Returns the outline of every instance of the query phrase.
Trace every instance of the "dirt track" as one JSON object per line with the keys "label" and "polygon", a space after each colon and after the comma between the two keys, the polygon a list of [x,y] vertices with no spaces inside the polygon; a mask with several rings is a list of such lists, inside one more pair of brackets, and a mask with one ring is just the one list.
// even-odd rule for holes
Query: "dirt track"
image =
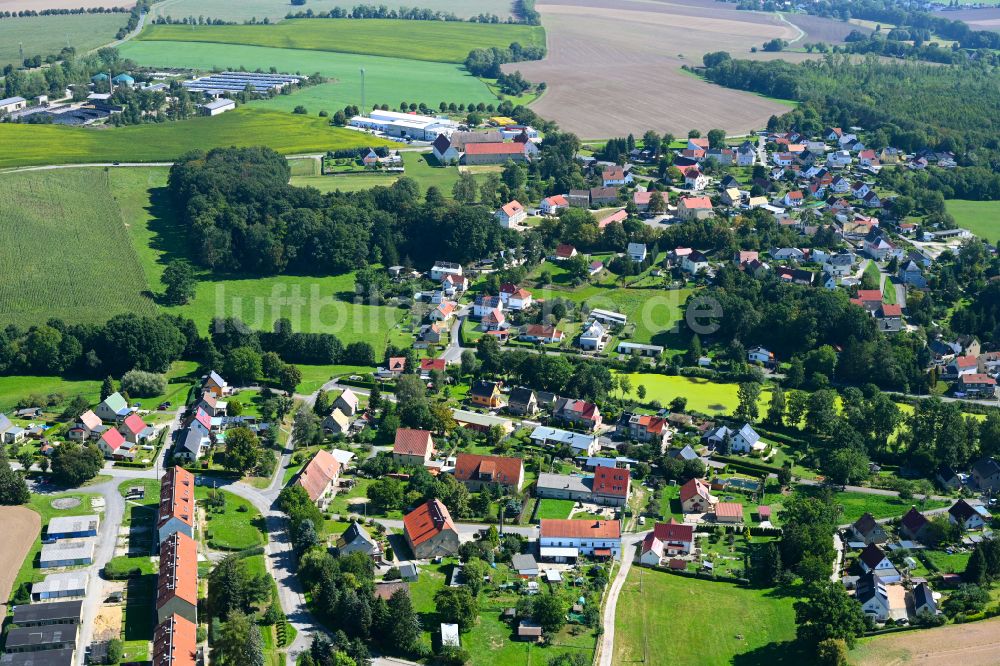
{"label": "dirt track", "polygon": [[749,57],[751,48],[775,37],[793,40],[799,32],[774,16],[740,11],[706,0],[675,0],[671,2],[644,0],[552,0],[537,6],[548,34],[549,55],[544,61],[507,65],[507,71],[520,70],[528,80],[547,82],[547,92],[532,106],[540,115],[559,121],[561,127],[584,138],[603,138],[654,129],[680,135],[695,127],[703,131],[719,126],[734,134],[764,127],[769,116],[786,112],[789,107],[757,96],[715,86],[680,71],[682,63],[700,63],[703,53],[725,49],[735,57]]}
{"label": "dirt track", "polygon": [[858,655],[852,654],[852,662],[862,666],[899,666],[903,664],[926,666],[989,666],[997,664],[1000,651],[1000,619],[996,619],[960,625],[952,625],[928,630],[907,632],[874,639],[857,649]]}
{"label": "dirt track", "polygon": [[[23,561],[40,532],[40,516],[36,512],[21,506],[0,506],[0,523],[4,529],[4,539],[0,541],[0,600],[5,601],[10,598],[12,585]],[[5,606],[0,605],[0,616],[7,614]]]}

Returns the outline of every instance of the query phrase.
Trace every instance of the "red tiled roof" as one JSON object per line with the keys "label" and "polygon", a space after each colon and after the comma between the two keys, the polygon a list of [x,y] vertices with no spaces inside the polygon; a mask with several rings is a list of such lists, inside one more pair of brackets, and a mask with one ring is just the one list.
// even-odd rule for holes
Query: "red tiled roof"
{"label": "red tiled roof", "polygon": [[175,614],[158,625],[154,633],[154,642],[152,662],[153,666],[195,666],[197,655],[197,629],[194,623],[179,615]]}
{"label": "red tiled roof", "polygon": [[340,465],[330,452],[320,449],[300,474],[297,483],[304,488],[312,501],[316,502],[322,495],[331,482],[338,477],[340,470]]}
{"label": "red tiled roof", "polygon": [[710,495],[709,486],[702,479],[691,479],[680,488],[679,495],[680,500],[683,502],[696,496],[700,496],[707,499]]}
{"label": "red tiled roof", "polygon": [[743,516],[743,509],[742,504],[734,502],[721,502],[715,505],[715,513],[717,517],[731,517],[738,518]]}
{"label": "red tiled roof", "polygon": [[160,559],[156,607],[161,608],[173,598],[178,598],[193,606],[197,605],[198,588],[197,545],[192,538],[181,532],[176,532],[162,542],[160,546]]}
{"label": "red tiled roof", "polygon": [[141,417],[137,413],[133,413],[124,420],[122,427],[128,430],[131,434],[136,435],[143,431],[147,426]]}
{"label": "red tiled roof", "polygon": [[80,415],[79,422],[81,423],[89,429],[92,430],[103,424],[101,420],[92,410],[88,410]]}
{"label": "red tiled roof", "polygon": [[523,462],[521,458],[460,453],[457,457],[454,475],[457,480],[462,481],[479,480],[480,477],[489,477],[492,482],[505,485],[517,485],[522,478]]}
{"label": "red tiled roof", "polygon": [[194,501],[194,474],[180,467],[167,468],[161,482],[158,527],[161,527],[173,517],[188,525],[193,525]]}
{"label": "red tiled roof", "polygon": [[685,197],[680,200],[680,205],[687,209],[711,209],[712,207],[711,199],[706,196],[701,197]]}
{"label": "red tiled roof", "polygon": [[102,433],[101,440],[103,442],[109,447],[112,452],[116,452],[125,442],[125,437],[118,431],[110,428]]}
{"label": "red tiled roof", "polygon": [[516,200],[514,200],[504,205],[501,209],[508,217],[510,217],[524,210],[522,205]]}
{"label": "red tiled roof", "polygon": [[902,313],[901,306],[897,304],[883,304],[881,307],[882,316],[887,317],[901,317]]}
{"label": "red tiled roof", "polygon": [[541,338],[545,338],[562,337],[562,332],[558,330],[554,325],[529,324],[525,330],[525,335]]}
{"label": "red tiled roof", "polygon": [[474,143],[466,145],[465,151],[467,155],[482,155],[513,154],[523,154],[525,151],[524,144],[518,143]]}
{"label": "red tiled roof", "polygon": [[436,536],[446,530],[456,531],[453,522],[446,506],[439,499],[432,499],[418,507],[404,517],[404,528],[413,547],[417,546]]}
{"label": "red tiled roof", "polygon": [[870,290],[859,290],[857,293],[857,297],[862,301],[870,301],[881,302],[883,297],[881,291],[877,289]]}
{"label": "red tiled roof", "polygon": [[561,244],[557,246],[556,252],[556,256],[565,257],[571,257],[575,249],[572,245],[566,244]]}
{"label": "red tiled roof", "polygon": [[595,469],[595,473],[593,481],[593,492],[598,494],[607,495],[624,498],[628,496],[630,481],[630,471],[626,469],[598,466]]}
{"label": "red tiled roof", "polygon": [[621,537],[620,520],[579,520],[541,519],[540,532],[542,538],[560,537],[569,538],[612,539],[617,539]]}
{"label": "red tiled roof", "polygon": [[668,421],[666,418],[649,415],[641,415],[638,420],[638,424],[647,432],[651,434],[661,434],[668,425]]}
{"label": "red tiled roof", "polygon": [[433,449],[433,442],[430,431],[405,428],[399,428],[396,433],[395,441],[393,451],[394,454],[421,456],[426,456],[428,451]]}
{"label": "red tiled roof", "polygon": [[672,519],[666,523],[656,523],[652,534],[659,540],[669,542],[693,542],[694,536],[694,526],[682,524]]}
{"label": "red tiled roof", "polygon": [[979,384],[996,385],[996,380],[988,375],[983,373],[974,373],[963,375],[959,378],[960,383],[965,384]]}
{"label": "red tiled roof", "polygon": [[207,412],[203,409],[199,407],[197,410],[194,420],[198,422],[203,425],[206,429],[211,430],[211,418]]}
{"label": "red tiled roof", "polygon": [[565,196],[561,195],[554,195],[546,198],[543,203],[547,202],[551,206],[568,206],[568,202]]}
{"label": "red tiled roof", "polygon": [[426,358],[421,360],[420,370],[428,372],[434,370],[444,371],[446,368],[446,359],[428,359]]}
{"label": "red tiled roof", "polygon": [[389,357],[389,371],[403,371],[405,367],[405,363],[406,361],[405,357]]}
{"label": "red tiled roof", "polygon": [[966,355],[964,356],[960,356],[955,358],[956,365],[960,368],[969,368],[978,366],[978,357],[970,355]]}

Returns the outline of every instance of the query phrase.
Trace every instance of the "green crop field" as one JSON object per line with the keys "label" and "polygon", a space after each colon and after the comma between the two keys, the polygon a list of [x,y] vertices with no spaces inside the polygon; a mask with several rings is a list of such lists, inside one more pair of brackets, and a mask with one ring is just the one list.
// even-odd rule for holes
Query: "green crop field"
{"label": "green crop field", "polygon": [[331,127],[325,119],[288,114],[271,110],[243,108],[215,117],[199,117],[184,121],[140,125],[121,128],[96,129],[56,126],[13,124],[0,124],[0,168],[34,165],[123,161],[140,162],[170,161],[191,150],[227,146],[266,145],[284,154],[315,152],[386,144],[381,140],[346,129]]}
{"label": "green crop field", "polygon": [[996,242],[1000,237],[1000,201],[947,200],[946,205],[947,212],[953,216],[958,226],[969,230],[978,236],[991,242]]}
{"label": "green crop field", "polygon": [[[626,374],[632,384],[632,391],[629,397],[639,399],[636,392],[639,385],[644,385],[647,390],[646,401],[658,401],[665,406],[674,398],[679,396],[687,398],[687,409],[710,414],[731,414],[739,404],[737,384],[716,382],[700,378],[643,373]],[[759,404],[762,412],[766,410],[770,400],[770,389],[765,386],[761,393]]]}
{"label": "green crop field", "polygon": [[50,54],[56,54],[68,44],[76,49],[79,55],[113,41],[118,30],[125,25],[128,15],[124,13],[102,14],[40,16],[0,19],[0,67],[9,64],[20,65],[23,59],[19,45],[23,45],[24,58],[39,55],[43,57]]}
{"label": "green crop field", "polygon": [[421,61],[353,54],[224,44],[145,41],[132,41],[119,47],[122,55],[142,65],[207,70],[246,68],[250,70],[275,68],[282,72],[312,74],[317,72],[333,82],[305,88],[291,95],[280,95],[272,99],[254,102],[253,106],[290,111],[299,105],[305,106],[311,115],[326,109],[330,114],[346,105],[361,105],[360,69],[365,68],[366,103],[396,106],[403,101],[428,104],[436,107],[441,101],[460,103],[496,103],[497,99],[483,82],[455,64]]}
{"label": "green crop field", "polygon": [[512,24],[487,24],[459,22],[386,20],[376,19],[332,19],[328,20],[299,19],[280,22],[276,25],[149,25],[137,39],[145,41],[175,41],[221,43],[351,53],[430,61],[462,63],[472,49],[496,47],[505,48],[515,41],[525,46],[545,44],[544,30],[540,27]]}
{"label": "green crop field", "polygon": [[795,641],[794,598],[777,595],[770,590],[748,589],[728,583],[699,580],[637,567],[632,567],[618,601],[615,622],[614,664],[649,663],[696,664],[707,666],[738,664],[792,664],[809,662]]}
{"label": "green crop field", "polygon": [[[123,312],[153,313],[155,304],[143,294],[147,281],[131,247],[126,220],[112,197],[108,174],[103,169],[93,169],[0,174],[0,249],[0,323],[26,325],[42,323],[54,316],[75,322],[96,323]],[[39,126],[23,126],[29,130]]]}
{"label": "green crop field", "polygon": [[[289,12],[310,9],[317,13],[339,8],[349,9],[360,3],[347,0],[310,0],[307,7],[291,7],[287,0],[241,0],[237,2],[230,0],[163,0],[154,5],[151,11],[154,16],[169,16],[175,19],[201,16],[239,22],[254,18],[261,19],[267,18],[273,21],[283,19]],[[503,18],[510,16],[512,3],[507,0],[422,0],[418,3],[393,2],[381,3],[393,8],[405,5],[452,13],[464,19],[481,14],[494,14]]]}

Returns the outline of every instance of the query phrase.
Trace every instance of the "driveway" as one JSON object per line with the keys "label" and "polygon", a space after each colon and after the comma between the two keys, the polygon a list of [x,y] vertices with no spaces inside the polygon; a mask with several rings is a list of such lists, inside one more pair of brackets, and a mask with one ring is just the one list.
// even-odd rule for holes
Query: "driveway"
{"label": "driveway", "polygon": [[612,666],[614,653],[615,625],[615,618],[618,599],[636,555],[636,547],[645,537],[648,532],[623,536],[622,543],[621,565],[607,593],[602,618],[603,631],[598,648],[598,666]]}

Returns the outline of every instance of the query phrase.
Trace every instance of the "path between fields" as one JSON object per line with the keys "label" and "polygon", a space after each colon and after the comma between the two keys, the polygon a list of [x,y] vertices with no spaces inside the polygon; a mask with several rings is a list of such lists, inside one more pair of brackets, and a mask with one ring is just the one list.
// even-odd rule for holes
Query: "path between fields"
{"label": "path between fields", "polygon": [[777,16],[779,20],[795,29],[798,33],[798,35],[795,39],[788,41],[788,45],[798,42],[804,38],[807,34],[802,29],[787,19],[785,17],[781,12],[776,12]]}

